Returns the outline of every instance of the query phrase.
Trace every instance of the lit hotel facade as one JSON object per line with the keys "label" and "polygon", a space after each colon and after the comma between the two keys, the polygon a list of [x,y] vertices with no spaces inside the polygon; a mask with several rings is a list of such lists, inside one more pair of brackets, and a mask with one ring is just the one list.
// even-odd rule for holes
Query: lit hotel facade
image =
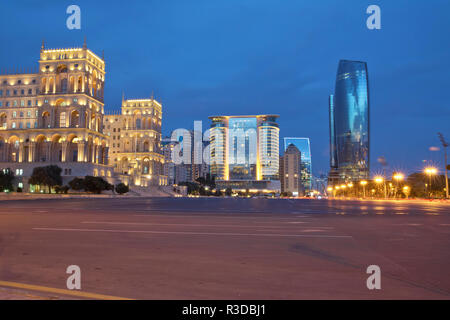
{"label": "lit hotel facade", "polygon": [[279,127],[276,121],[279,115],[249,115],[247,116],[215,116],[209,117],[212,122],[210,132],[210,172],[216,179],[216,184],[219,189],[231,188],[235,190],[263,190],[280,191],[279,172]]}

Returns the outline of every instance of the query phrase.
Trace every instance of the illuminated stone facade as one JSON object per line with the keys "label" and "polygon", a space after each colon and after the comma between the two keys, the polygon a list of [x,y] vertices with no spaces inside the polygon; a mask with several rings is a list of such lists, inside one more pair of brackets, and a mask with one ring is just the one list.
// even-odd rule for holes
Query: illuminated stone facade
{"label": "illuminated stone facade", "polygon": [[109,114],[105,116],[104,125],[105,133],[109,136],[110,156],[111,162],[115,168],[115,172],[124,183],[131,185],[147,187],[145,186],[167,185],[168,181],[163,169],[164,159],[161,144],[162,105],[152,98],[150,99],[141,99],[123,100],[122,105],[121,112],[116,114]]}
{"label": "illuminated stone facade", "polygon": [[16,185],[24,187],[25,191],[34,190],[28,186],[27,181],[34,167],[55,164],[62,168],[63,182],[66,183],[76,176],[80,177],[88,175],[101,176],[113,183],[113,167],[108,164],[108,136],[103,133],[105,62],[91,51],[84,44],[82,48],[62,49],[45,49],[43,44],[40,52],[39,69],[38,73],[0,74],[0,169],[10,168],[16,175]]}

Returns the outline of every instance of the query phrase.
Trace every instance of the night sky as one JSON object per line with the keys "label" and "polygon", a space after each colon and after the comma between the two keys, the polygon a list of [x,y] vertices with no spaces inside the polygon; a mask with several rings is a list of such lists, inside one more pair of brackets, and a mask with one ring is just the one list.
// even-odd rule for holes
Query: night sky
{"label": "night sky", "polygon": [[[399,169],[407,173],[421,170],[426,159],[438,165],[443,163],[442,151],[429,151],[429,147],[441,146],[436,133],[440,130],[450,141],[450,0],[333,1],[235,0],[173,1],[169,0],[145,1],[23,1],[0,1],[0,69],[20,67],[36,67],[43,37],[48,48],[81,47],[86,35],[88,47],[99,56],[105,51],[106,69],[105,110],[119,110],[123,90],[127,98],[148,98],[153,91],[156,99],[163,102],[163,134],[167,135],[175,128],[193,128],[193,120],[203,120],[205,130],[209,125],[208,115],[225,115],[279,113],[280,137],[311,137],[313,174],[327,173],[329,164],[328,97],[333,92],[339,59],[362,60],[368,63],[371,106],[371,172],[380,172],[376,157],[385,156],[392,169]],[[368,30],[366,26],[366,9],[371,3],[381,6],[382,30]],[[81,7],[82,20],[81,30],[68,30],[66,26],[66,7],[74,3]]]}

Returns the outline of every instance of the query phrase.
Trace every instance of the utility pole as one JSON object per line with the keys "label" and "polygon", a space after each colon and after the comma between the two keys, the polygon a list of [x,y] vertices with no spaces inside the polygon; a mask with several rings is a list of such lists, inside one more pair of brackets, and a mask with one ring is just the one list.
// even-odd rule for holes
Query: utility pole
{"label": "utility pole", "polygon": [[440,139],[444,149],[444,155],[445,159],[444,166],[445,177],[446,187],[446,197],[448,200],[449,196],[449,191],[448,176],[447,157],[447,148],[449,145],[449,143],[445,141],[445,139],[442,133],[438,133],[439,139]]}

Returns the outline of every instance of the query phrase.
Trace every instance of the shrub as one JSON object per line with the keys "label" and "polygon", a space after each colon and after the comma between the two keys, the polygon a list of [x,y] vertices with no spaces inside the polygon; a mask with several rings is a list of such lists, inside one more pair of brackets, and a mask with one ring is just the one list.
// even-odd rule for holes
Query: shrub
{"label": "shrub", "polygon": [[126,193],[129,192],[129,186],[124,184],[125,183],[118,183],[120,184],[116,185],[115,190],[117,193],[121,195]]}
{"label": "shrub", "polygon": [[107,190],[113,190],[114,186],[110,184],[102,178],[100,177],[86,176],[84,180],[84,189],[86,192],[90,192],[98,194],[101,194],[102,191]]}
{"label": "shrub", "polygon": [[0,192],[3,192],[7,190],[11,191],[13,189],[13,185],[12,184],[14,180],[14,174],[10,169],[6,169],[4,170],[0,170]]}
{"label": "shrub", "polygon": [[85,180],[81,178],[75,178],[68,183],[71,189],[76,191],[83,190],[85,187]]}
{"label": "shrub", "polygon": [[23,191],[22,188],[18,187],[16,190],[16,192],[21,193]]}
{"label": "shrub", "polygon": [[62,169],[55,165],[50,165],[43,167],[38,167],[34,168],[31,176],[28,181],[29,184],[43,186],[47,186],[50,194],[51,188],[62,184],[62,179],[61,175]]}

